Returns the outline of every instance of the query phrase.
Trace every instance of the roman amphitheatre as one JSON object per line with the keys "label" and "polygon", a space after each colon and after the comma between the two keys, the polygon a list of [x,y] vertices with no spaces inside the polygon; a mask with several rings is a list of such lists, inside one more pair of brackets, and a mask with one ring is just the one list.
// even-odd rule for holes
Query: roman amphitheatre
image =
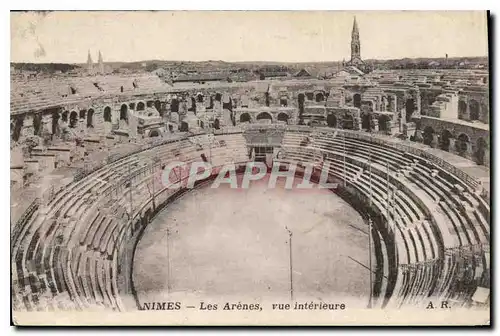
{"label": "roman amphitheatre", "polygon": [[[322,77],[305,68],[295,72],[263,71],[256,75],[236,68],[226,73],[206,73],[181,67],[171,77],[172,69],[109,73],[100,52],[96,64],[89,53],[87,63],[74,72],[49,75],[11,68],[11,245],[13,310],[27,311],[91,310],[130,311],[142,309],[145,302],[213,299],[234,300],[241,291],[253,302],[263,302],[274,298],[325,301],[343,299],[361,307],[394,308],[427,304],[430,297],[445,300],[462,307],[490,307],[490,116],[489,77],[487,65],[471,66],[461,62],[448,67],[433,61],[421,69],[370,69],[361,57],[358,25],[355,20],[352,29],[351,59]],[[338,184],[336,189],[286,190],[281,179],[276,189],[268,189],[261,180],[247,189],[207,188],[221,166],[232,163],[239,179],[248,162],[260,162],[285,170],[296,164],[298,179],[310,165],[314,181],[328,162],[328,181]],[[174,161],[211,163],[214,173],[193,188],[169,189],[160,177],[165,166]],[[185,181],[189,176],[176,173],[172,182]]]}

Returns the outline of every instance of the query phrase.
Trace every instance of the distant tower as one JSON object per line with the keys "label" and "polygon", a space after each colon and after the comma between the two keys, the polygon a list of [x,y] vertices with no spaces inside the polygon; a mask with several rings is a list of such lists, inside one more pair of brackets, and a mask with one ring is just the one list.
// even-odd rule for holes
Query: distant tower
{"label": "distant tower", "polygon": [[356,19],[356,17],[354,17],[354,19],[351,37],[351,58],[350,62],[352,65],[356,65],[362,63],[361,57],[360,55],[361,47],[359,35],[359,31]]}
{"label": "distant tower", "polygon": [[90,53],[90,49],[88,52],[87,66],[87,70],[89,74],[92,74],[93,72],[93,63],[92,58]]}
{"label": "distant tower", "polygon": [[104,67],[102,55],[100,50],[99,52],[98,57],[98,66],[99,72],[100,74],[104,74]]}

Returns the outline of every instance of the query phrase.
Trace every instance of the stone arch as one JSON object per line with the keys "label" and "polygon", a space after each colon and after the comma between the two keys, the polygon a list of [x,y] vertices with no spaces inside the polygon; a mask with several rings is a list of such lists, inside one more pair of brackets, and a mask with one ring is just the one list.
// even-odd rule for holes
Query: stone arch
{"label": "stone arch", "polygon": [[378,118],[378,122],[380,132],[381,131],[389,131],[388,126],[389,117],[386,115],[380,115]]}
{"label": "stone arch", "polygon": [[426,145],[432,146],[432,145],[434,138],[435,131],[434,130],[431,126],[426,126],[423,132],[423,143]]}
{"label": "stone arch", "polygon": [[467,152],[468,146],[470,142],[470,139],[468,135],[464,133],[461,133],[457,138],[455,144],[455,149],[458,154],[462,156],[465,156],[466,152]]}
{"label": "stone arch", "polygon": [[159,137],[160,135],[158,130],[156,129],[154,129],[150,131],[149,136],[150,137]]}
{"label": "stone arch", "polygon": [[487,148],[487,144],[483,137],[479,137],[476,142],[476,149],[474,154],[475,160],[478,165],[484,165],[485,163],[485,155]]}
{"label": "stone arch", "polygon": [[154,103],[154,107],[158,110],[156,111],[161,112],[161,101],[159,100],[155,100]]}
{"label": "stone arch", "polygon": [[136,107],[136,111],[141,111],[145,110],[145,106],[144,102],[140,101],[142,102],[138,102]]}
{"label": "stone arch", "polygon": [[472,99],[469,103],[470,109],[470,114],[469,118],[471,121],[478,120],[479,120],[480,111],[480,107],[478,102],[476,100]]}
{"label": "stone arch", "polygon": [[75,111],[71,111],[70,116],[69,127],[74,128],[77,126],[78,120],[78,113]]}
{"label": "stone arch", "polygon": [[179,102],[177,98],[173,98],[171,101],[170,108],[171,112],[177,112],[178,114],[179,110]]}
{"label": "stone arch", "polygon": [[267,112],[262,112],[257,115],[256,120],[265,120],[265,119],[273,121],[272,120],[272,116]]}
{"label": "stone arch", "polygon": [[328,127],[337,127],[337,120],[336,116],[332,113],[327,116],[327,123]]}
{"label": "stone arch", "polygon": [[104,109],[104,121],[107,122],[111,122],[112,120],[111,112],[111,108],[108,106],[107,105]]}
{"label": "stone arch", "polygon": [[[33,119],[34,135],[41,135],[42,127],[42,115],[39,113],[37,113],[33,115]],[[78,117],[77,115],[77,119],[78,121]]]}
{"label": "stone arch", "polygon": [[315,101],[318,102],[323,102],[325,99],[324,93],[323,92],[319,92],[317,93],[316,93],[315,97]]}
{"label": "stone arch", "polygon": [[288,123],[289,116],[288,115],[288,114],[282,112],[278,114],[277,119],[278,121],[282,121],[286,123]]}
{"label": "stone arch", "polygon": [[370,122],[371,124],[370,115],[371,114],[365,113],[361,115],[362,119],[362,129],[370,130],[371,128]]}
{"label": "stone arch", "polygon": [[218,130],[219,128],[220,130],[220,121],[217,117],[214,121],[213,125],[214,129]]}
{"label": "stone arch", "polygon": [[288,105],[288,101],[287,97],[281,97],[280,100],[280,106],[285,107],[289,106]]}
{"label": "stone arch", "polygon": [[14,141],[18,141],[21,135],[22,130],[24,123],[24,115],[16,115],[18,116],[14,117],[14,127],[13,131],[12,138]]}
{"label": "stone arch", "polygon": [[128,121],[128,108],[126,104],[122,104],[120,108],[120,120],[123,120]]}
{"label": "stone arch", "polygon": [[353,106],[359,108],[361,107],[361,94],[359,93],[355,93],[353,96]]}
{"label": "stone arch", "polygon": [[466,114],[467,110],[467,103],[465,101],[461,100],[458,103],[458,112],[460,117],[464,116]]}
{"label": "stone arch", "polygon": [[453,138],[453,134],[447,129],[445,129],[441,132],[439,144],[441,150],[447,151],[451,150],[449,149],[451,141],[449,140]]}
{"label": "stone arch", "polygon": [[348,113],[345,113],[342,119],[342,128],[345,129],[353,129],[354,127],[354,119],[352,115]]}
{"label": "stone arch", "polygon": [[93,123],[93,119],[94,111],[93,109],[89,109],[87,113],[87,126],[88,128],[92,128],[94,127]]}
{"label": "stone arch", "polygon": [[415,106],[415,102],[413,98],[410,98],[406,100],[405,108],[406,116],[406,120],[407,122],[411,121],[412,116],[416,108]]}
{"label": "stone arch", "polygon": [[179,126],[179,131],[184,132],[190,131],[189,130],[189,126],[187,122],[183,121],[182,120]]}
{"label": "stone arch", "polygon": [[240,123],[247,122],[251,122],[251,119],[250,114],[245,112],[240,115]]}

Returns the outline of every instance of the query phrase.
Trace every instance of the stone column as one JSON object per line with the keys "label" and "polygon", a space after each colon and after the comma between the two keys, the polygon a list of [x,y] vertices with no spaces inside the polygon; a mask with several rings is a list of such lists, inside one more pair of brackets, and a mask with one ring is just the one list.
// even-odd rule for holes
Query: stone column
{"label": "stone column", "polygon": [[450,138],[449,141],[450,142],[449,147],[449,152],[452,153],[456,153],[456,139],[454,138]]}
{"label": "stone column", "polygon": [[439,147],[438,146],[439,141],[439,137],[438,134],[433,134],[432,137],[432,141],[430,145],[430,147],[435,148]]}
{"label": "stone column", "polygon": [[23,126],[21,131],[20,140],[27,137],[35,135],[34,134],[33,119],[33,115],[31,114],[26,114],[24,117],[24,119]]}
{"label": "stone column", "polygon": [[378,132],[379,130],[379,123],[377,117],[376,119],[374,115],[371,115],[370,122],[370,126],[373,132]]}

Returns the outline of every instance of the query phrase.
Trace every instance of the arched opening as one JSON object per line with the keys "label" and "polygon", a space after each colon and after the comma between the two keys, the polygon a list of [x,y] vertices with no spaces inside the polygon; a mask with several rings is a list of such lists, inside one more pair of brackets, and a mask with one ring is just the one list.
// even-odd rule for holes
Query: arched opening
{"label": "arched opening", "polygon": [[317,93],[315,98],[316,102],[323,102],[324,100],[324,94],[321,92],[319,92]]}
{"label": "arched opening", "polygon": [[78,122],[78,113],[74,111],[73,110],[70,114],[70,118],[69,127],[71,128],[75,128]]}
{"label": "arched opening", "polygon": [[463,133],[458,136],[456,141],[455,144],[455,149],[458,154],[462,156],[465,156],[466,153],[468,148],[468,145],[470,141],[468,135],[467,135]]}
{"label": "arched opening", "polygon": [[435,133],[432,127],[428,126],[424,129],[423,136],[423,143],[426,145],[432,146],[432,145],[434,138],[434,133]]}
{"label": "arched opening", "polygon": [[335,115],[333,114],[329,114],[327,117],[327,123],[328,127],[337,127],[337,119]]}
{"label": "arched opening", "polygon": [[472,100],[470,102],[470,120],[472,121],[479,120],[479,115],[480,109],[478,101]]}
{"label": "arched opening", "polygon": [[160,100],[156,100],[154,103],[154,106],[158,112],[161,112],[161,104]]}
{"label": "arched opening", "polygon": [[171,112],[179,112],[179,101],[175,98],[171,100],[170,108]]}
{"label": "arched opening", "polygon": [[242,113],[240,116],[240,123],[249,122],[251,121],[250,115],[247,113]]}
{"label": "arched opening", "polygon": [[86,110],[80,110],[79,113],[79,118],[81,119],[85,119],[86,115]]}
{"label": "arched opening", "polygon": [[145,110],[145,104],[142,102],[138,102],[140,103],[137,103],[136,109],[137,111],[141,111]]}
{"label": "arched opening", "polygon": [[362,129],[370,130],[371,129],[370,124],[370,115],[366,113],[364,114],[362,114]]}
{"label": "arched opening", "polygon": [[272,121],[272,116],[268,113],[266,112],[262,112],[258,114],[256,118],[258,120],[268,120]]}
{"label": "arched opening", "polygon": [[475,158],[478,165],[484,165],[485,161],[485,159],[484,159],[487,147],[486,141],[482,138],[481,137],[477,139],[476,144]]}
{"label": "arched opening", "polygon": [[214,121],[213,125],[214,129],[219,130],[220,128],[220,121],[217,117]]}
{"label": "arched opening", "polygon": [[459,116],[461,117],[465,115],[467,111],[467,105],[465,101],[460,100],[458,104],[458,108]]}
{"label": "arched opening", "polygon": [[440,142],[440,149],[445,151],[449,151],[450,141],[451,137],[452,139],[453,137],[452,133],[448,130],[444,129],[441,134],[439,144]]}
{"label": "arched opening", "polygon": [[128,121],[128,108],[126,104],[122,104],[120,108],[120,120],[123,120]]}
{"label": "arched opening", "polygon": [[222,97],[221,93],[216,93],[215,98],[216,101],[221,102],[222,98]]}
{"label": "arched opening", "polygon": [[93,118],[94,110],[92,109],[90,109],[87,114],[87,128],[92,128],[94,127],[93,122]]}
{"label": "arched opening", "polygon": [[189,126],[187,122],[182,121],[180,124],[179,129],[179,131],[184,132],[188,132],[189,130]]}
{"label": "arched opening", "polygon": [[345,129],[353,129],[354,127],[354,125],[353,116],[347,113],[345,113],[342,120],[342,128]]}
{"label": "arched opening", "polygon": [[105,106],[104,113],[104,120],[105,122],[109,122],[113,121],[111,119],[111,109],[108,105],[106,108]]}
{"label": "arched opening", "polygon": [[18,141],[20,137],[24,122],[24,116],[22,115],[18,115],[20,116],[16,116],[14,122],[14,128],[12,136],[12,138],[14,141]]}
{"label": "arched opening", "polygon": [[406,120],[407,122],[411,121],[412,115],[415,109],[415,104],[413,98],[411,98],[406,100],[405,108],[406,116]]}
{"label": "arched opening", "polygon": [[159,133],[158,130],[154,129],[150,131],[149,136],[152,137],[159,137]]}
{"label": "arched opening", "polygon": [[306,92],[306,94],[307,100],[312,101],[314,98],[314,93],[312,92]]}
{"label": "arched opening", "polygon": [[[39,112],[38,114],[34,114],[33,119],[34,135],[38,135],[37,136],[41,135],[41,130],[42,116]],[[76,117],[77,120],[78,118],[76,113],[75,111]]]}
{"label": "arched opening", "polygon": [[361,94],[357,93],[353,95],[353,106],[359,108],[361,107]]}
{"label": "arched opening", "polygon": [[130,111],[131,110],[135,110],[135,105],[137,104],[133,103],[130,103],[129,106]]}
{"label": "arched opening", "polygon": [[279,121],[282,121],[286,123],[288,123],[288,119],[289,119],[288,115],[285,113],[279,113],[277,117],[278,122]]}
{"label": "arched opening", "polygon": [[203,103],[204,101],[204,96],[200,93],[198,93],[197,96],[197,102],[199,103]]}
{"label": "arched opening", "polygon": [[380,115],[378,118],[378,122],[379,128],[380,131],[384,131],[384,132],[389,130],[387,125],[389,120],[388,116],[384,115]]}
{"label": "arched opening", "polygon": [[69,113],[68,111],[64,111],[62,114],[61,121],[67,123],[68,121],[68,117]]}

